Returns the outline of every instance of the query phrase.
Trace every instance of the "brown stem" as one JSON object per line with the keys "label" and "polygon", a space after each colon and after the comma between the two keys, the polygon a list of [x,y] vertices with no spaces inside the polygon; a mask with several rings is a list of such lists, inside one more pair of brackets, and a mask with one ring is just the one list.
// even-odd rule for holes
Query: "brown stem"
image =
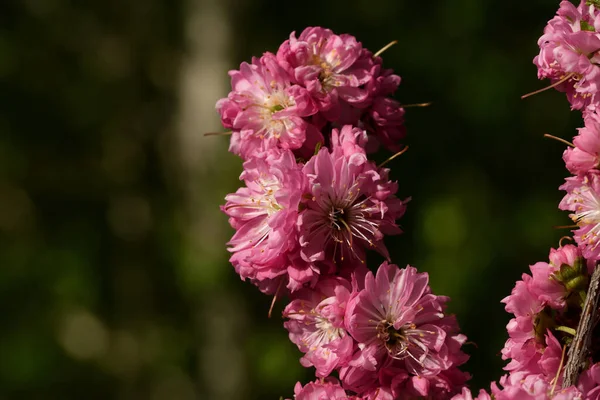
{"label": "brown stem", "polygon": [[563,389],[577,384],[578,379],[581,372],[587,365],[590,351],[592,334],[598,306],[598,302],[600,293],[599,289],[600,283],[600,262],[597,262],[590,282],[580,320],[578,325],[576,334],[570,347],[568,353],[563,383]]}

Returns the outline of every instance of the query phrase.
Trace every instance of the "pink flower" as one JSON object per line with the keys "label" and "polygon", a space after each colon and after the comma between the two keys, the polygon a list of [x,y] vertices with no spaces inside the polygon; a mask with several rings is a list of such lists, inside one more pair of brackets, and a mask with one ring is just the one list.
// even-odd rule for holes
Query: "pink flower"
{"label": "pink flower", "polygon": [[405,204],[395,196],[397,184],[388,180],[388,170],[377,168],[374,163],[367,160],[365,153],[358,143],[364,133],[360,130],[346,126],[338,133],[335,129],[332,134],[332,152],[322,148],[304,167],[304,173],[308,176],[310,199],[306,203],[306,209],[301,213],[299,222],[301,250],[302,258],[310,263],[326,259],[339,260],[351,259],[364,261],[364,247],[372,247],[388,258],[387,250],[382,239],[385,234],[397,234],[401,232],[395,222],[405,212]]}
{"label": "pink flower", "polygon": [[585,127],[579,129],[579,134],[574,138],[573,142],[575,146],[574,148],[569,147],[564,153],[563,157],[567,167],[573,174],[585,173],[590,170],[598,167],[600,160],[600,116],[594,111],[589,111],[584,114]]}
{"label": "pink flower", "polygon": [[226,196],[227,203],[221,208],[230,218],[230,224],[237,230],[229,243],[229,251],[233,253],[230,260],[242,279],[249,279],[271,294],[276,288],[272,281],[287,274],[292,267],[288,267],[288,254],[297,247],[297,231],[298,209],[302,195],[306,189],[306,179],[301,170],[302,166],[297,164],[291,150],[280,153],[271,153],[264,159],[252,159],[244,162],[244,170],[240,177],[245,183],[245,187],[240,188],[237,192]]}
{"label": "pink flower", "polygon": [[528,375],[542,375],[547,377],[549,381],[557,375],[562,351],[562,343],[571,337],[555,328],[561,326],[576,329],[582,304],[582,297],[587,289],[589,278],[589,271],[593,264],[583,259],[580,250],[571,244],[550,251],[550,263],[539,262],[531,266],[531,275],[523,274],[522,280],[517,282],[510,296],[502,300],[506,305],[506,310],[516,316],[507,325],[509,337],[502,351],[503,359],[510,359],[509,364],[504,368],[512,373],[519,372]]}
{"label": "pink flower", "polygon": [[361,395],[361,400],[398,400],[393,394],[391,389],[387,387],[376,387]]}
{"label": "pink flower", "polygon": [[369,92],[363,86],[372,79],[370,70],[373,63],[371,53],[362,50],[362,46],[353,36],[344,34],[336,35],[331,30],[318,27],[308,27],[296,38],[294,31],[288,40],[281,45],[277,53],[278,60],[289,72],[294,78],[296,82],[307,89],[317,104],[320,111],[331,121],[337,120],[340,115],[340,100],[351,104],[362,109],[368,101]]}
{"label": "pink flower", "polygon": [[297,39],[294,32],[280,47],[277,54],[277,59],[293,78],[293,82],[307,89],[318,106],[319,112],[312,117],[312,122],[320,128],[331,127],[327,122],[333,122],[334,126],[349,125],[358,126],[365,129],[369,136],[368,152],[374,152],[380,144],[395,152],[402,148],[398,142],[405,137],[404,110],[398,102],[389,97],[397,90],[401,80],[392,70],[383,68],[381,57],[376,57],[351,35],[336,35],[330,30],[318,27],[306,28]]}
{"label": "pink flower", "polygon": [[217,110],[220,114],[224,127],[232,129],[230,151],[246,159],[259,155],[269,150],[278,148],[296,150],[304,147],[303,155],[313,154],[315,143],[322,141],[322,137],[316,128],[306,122],[304,118],[316,113],[317,109],[307,90],[299,86],[290,84],[290,76],[278,64],[274,54],[266,53],[259,59],[253,58],[252,64],[242,63],[239,71],[229,71],[232,81],[232,91],[228,97],[217,102]]}
{"label": "pink flower", "polygon": [[577,386],[578,390],[585,394],[585,400],[596,400],[600,399],[600,363],[595,363],[581,373]]}
{"label": "pink flower", "polygon": [[592,103],[597,103],[596,94],[599,88],[600,80],[600,70],[598,66],[600,45],[600,38],[597,33],[597,28],[600,26],[597,13],[594,7],[588,7],[583,0],[576,9],[569,1],[562,1],[556,17],[550,21],[544,31],[544,35],[539,40],[540,54],[534,58],[534,63],[538,68],[538,75],[540,79],[549,78],[559,91],[565,91],[573,109],[583,109]]}
{"label": "pink flower", "polygon": [[[535,323],[537,317],[542,311],[544,306],[541,300],[532,292],[531,287],[532,277],[523,273],[522,281],[518,281],[510,296],[507,297],[501,301],[506,303],[506,311],[515,315],[515,318],[511,319],[507,326],[509,337],[502,351],[502,358],[511,360],[505,369],[510,371],[517,370],[525,370],[531,373],[538,372],[538,362],[543,346],[538,340]],[[546,330],[546,325],[542,325],[540,329],[542,337]],[[539,321],[545,323],[548,319],[540,318]]]}
{"label": "pink flower", "polygon": [[381,144],[390,151],[397,152],[401,150],[399,141],[406,136],[406,129],[404,125],[404,117],[405,111],[398,101],[388,97],[395,93],[402,79],[390,69],[383,69],[381,56],[374,59],[375,63],[372,72],[374,79],[368,84],[368,88],[370,95],[373,99],[370,105],[361,117],[360,120],[369,135],[369,144],[367,148],[367,152],[375,152]]}
{"label": "pink flower", "polygon": [[501,390],[496,384],[492,384],[492,394],[495,400],[583,400],[583,395],[576,387],[570,387],[566,389],[562,389],[545,380],[543,376],[530,375],[526,377],[525,373],[520,372],[518,373],[512,373],[501,378],[500,382],[503,387]]}
{"label": "pink flower", "polygon": [[391,395],[391,399],[396,400],[431,399],[445,400],[459,391],[471,376],[467,373],[461,371],[454,366],[449,369],[432,376],[414,376],[410,375],[404,370],[394,367],[386,367],[379,371],[379,382],[381,389],[385,388]]}
{"label": "pink flower", "polygon": [[398,142],[406,137],[406,129],[404,125],[404,110],[397,101],[387,97],[378,97],[374,99],[372,106],[369,109],[367,114],[366,129],[373,134],[370,139],[377,144],[383,144],[384,147],[392,151],[396,152],[400,151],[402,147]]}
{"label": "pink flower", "polygon": [[456,395],[450,399],[453,400],[491,400],[491,397],[485,390],[481,389],[479,393],[476,397],[475,396],[474,398],[471,392],[468,388],[463,388],[461,393]]}
{"label": "pink flower", "polygon": [[599,239],[600,231],[600,179],[598,171],[593,170],[585,174],[574,177],[567,178],[565,183],[559,188],[568,192],[560,203],[559,209],[573,211],[569,216],[580,227],[575,232],[575,240],[581,247],[583,252],[583,256],[588,259],[598,259],[600,255]]}
{"label": "pink flower", "polygon": [[346,393],[337,380],[331,378],[329,380],[310,382],[303,387],[299,381],[294,388],[294,400],[339,400],[352,399]]}
{"label": "pink flower", "polygon": [[[433,377],[456,365],[464,363],[468,357],[460,351],[460,345],[467,339],[458,333],[458,326],[454,318],[444,316],[444,306],[448,298],[431,294],[426,273],[417,273],[416,269],[409,266],[403,270],[392,264],[383,263],[379,268],[375,277],[370,271],[366,276],[364,289],[356,293],[349,302],[346,311],[345,323],[348,331],[359,344],[359,350],[347,368],[341,370],[340,375],[348,389],[355,390],[357,386],[368,387],[369,377],[378,371],[382,373],[383,369],[393,368],[405,371],[406,376]],[[419,384],[413,390],[428,390]],[[430,382],[420,381],[427,386]]]}
{"label": "pink flower", "polygon": [[550,264],[557,268],[565,264],[569,266],[573,266],[582,257],[581,252],[576,246],[570,245],[560,246],[558,249],[551,249],[549,256]]}
{"label": "pink flower", "polygon": [[301,364],[306,367],[316,366],[316,377],[326,377],[335,369],[345,364],[350,358],[354,349],[354,341],[347,333],[344,326],[344,316],[346,305],[351,293],[351,286],[349,282],[339,277],[326,277],[319,281],[314,289],[304,289],[294,294],[292,302],[283,310],[283,316],[290,319],[283,324],[289,332],[290,340],[297,345],[300,350],[305,353],[301,360]]}

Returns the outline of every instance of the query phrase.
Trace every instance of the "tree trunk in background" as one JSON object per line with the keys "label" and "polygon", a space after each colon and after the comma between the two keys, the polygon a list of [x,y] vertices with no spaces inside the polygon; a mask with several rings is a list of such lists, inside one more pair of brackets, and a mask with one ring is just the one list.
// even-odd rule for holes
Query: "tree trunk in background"
{"label": "tree trunk in background", "polygon": [[217,0],[189,0],[185,12],[185,35],[187,51],[181,66],[179,97],[180,103],[177,131],[177,155],[174,159],[179,160],[180,187],[183,195],[183,209],[180,214],[182,231],[184,237],[181,278],[192,304],[196,304],[194,319],[198,349],[199,398],[220,400],[239,398],[245,392],[246,378],[242,344],[238,332],[242,332],[244,303],[233,290],[224,290],[217,282],[228,273],[225,245],[231,232],[223,230],[223,218],[218,207],[222,203],[226,188],[223,182],[234,182],[231,169],[226,166],[232,164],[226,149],[228,141],[222,137],[205,137],[202,133],[223,131],[214,107],[216,100],[226,95],[230,89],[226,72],[229,68],[228,57],[231,45],[231,32],[227,4]]}

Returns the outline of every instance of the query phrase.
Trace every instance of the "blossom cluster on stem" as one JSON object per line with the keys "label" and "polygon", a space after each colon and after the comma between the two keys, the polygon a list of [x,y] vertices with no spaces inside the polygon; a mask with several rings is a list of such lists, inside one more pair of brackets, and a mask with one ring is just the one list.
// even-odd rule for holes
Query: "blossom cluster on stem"
{"label": "blossom cluster on stem", "polygon": [[[384,238],[402,233],[398,221],[405,212],[409,198],[398,197],[399,185],[390,178],[390,170],[377,165],[368,155],[381,147],[397,153],[405,150],[404,108],[392,96],[400,84],[400,77],[383,66],[382,58],[366,49],[355,37],[318,27],[309,27],[299,34],[292,33],[275,54],[268,52],[230,72],[232,91],[215,105],[223,125],[231,134],[229,150],[243,159],[242,187],[227,196],[222,208],[235,232],[229,243],[230,261],[238,275],[256,285],[263,293],[290,300],[283,310],[284,326],[301,353],[300,364],[315,370],[316,381],[294,387],[295,400],[340,399],[446,399],[462,390],[469,375],[457,369],[469,358],[461,349],[466,340],[454,316],[445,314],[447,297],[434,295],[429,286],[429,276],[410,266],[402,268],[392,264]],[[379,253],[385,260],[374,273],[366,265],[368,251]]]}
{"label": "blossom cluster on stem", "polygon": [[538,43],[541,52],[532,60],[538,69],[538,77],[551,79],[551,86],[566,94],[572,109],[582,110],[584,125],[571,142],[559,139],[570,146],[562,153],[567,170],[572,174],[559,189],[567,192],[557,207],[568,212],[574,224],[573,237],[563,237],[574,242],[550,250],[549,262],[539,262],[530,266],[530,274],[523,274],[508,297],[502,300],[513,317],[507,325],[508,338],[502,350],[502,358],[508,361],[505,367],[507,374],[491,386],[491,393],[482,391],[475,397],[467,388],[452,400],[490,399],[503,400],[523,399],[540,400],[552,399],[561,400],[598,400],[600,395],[600,331],[596,320],[591,327],[593,339],[584,362],[586,366],[579,376],[575,385],[566,387],[563,383],[568,351],[576,335],[589,288],[591,276],[600,259],[600,119],[598,113],[600,74],[600,2],[593,0],[582,0],[577,7],[569,1],[562,1],[556,16],[549,21]]}

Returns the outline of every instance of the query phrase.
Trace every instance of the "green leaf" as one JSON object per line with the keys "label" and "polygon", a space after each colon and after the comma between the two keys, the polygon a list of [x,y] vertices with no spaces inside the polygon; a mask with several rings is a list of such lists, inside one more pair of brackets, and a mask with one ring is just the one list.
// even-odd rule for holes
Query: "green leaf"
{"label": "green leaf", "polygon": [[322,146],[322,142],[317,142],[316,146],[315,147],[314,155],[317,155],[320,150]]}
{"label": "green leaf", "polygon": [[594,27],[585,21],[581,20],[583,21],[580,21],[580,26],[582,31],[590,31],[594,32],[595,31]]}
{"label": "green leaf", "polygon": [[[274,113],[282,110],[285,108],[282,105],[278,104],[273,106],[270,109],[272,113]],[[583,28],[584,27],[580,28],[583,29]],[[593,28],[592,29],[593,31]]]}
{"label": "green leaf", "polygon": [[596,7],[600,8],[600,0],[586,0],[586,5],[594,5],[592,6]]}
{"label": "green leaf", "polygon": [[570,292],[577,292],[582,290],[586,290],[589,283],[589,276],[583,259],[579,257],[575,261],[573,267],[566,264],[562,264],[557,272],[553,274],[554,279],[563,284],[564,287]]}

